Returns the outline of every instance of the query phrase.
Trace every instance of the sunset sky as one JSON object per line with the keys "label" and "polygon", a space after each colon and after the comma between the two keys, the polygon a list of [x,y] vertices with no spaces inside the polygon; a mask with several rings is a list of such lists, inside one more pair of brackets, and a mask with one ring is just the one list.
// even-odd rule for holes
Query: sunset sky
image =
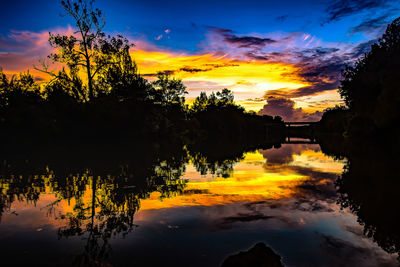
{"label": "sunset sky", "polygon": [[[158,71],[169,71],[183,80],[188,90],[187,101],[191,101],[202,91],[210,92],[227,88],[232,90],[238,103],[261,114],[280,115],[286,120],[318,120],[324,109],[341,103],[337,91],[341,69],[367,51],[384,31],[387,24],[400,15],[400,1],[370,0],[270,1],[246,0],[218,1],[214,0],[192,1],[175,0],[165,1],[150,0],[142,1],[113,1],[97,0],[94,5],[105,13],[107,22],[104,32],[111,34],[122,34],[136,44],[131,53],[138,64],[140,73],[151,80]],[[72,33],[74,24],[70,18],[60,16],[63,10],[58,0],[30,1],[15,0],[3,3],[0,12],[0,67],[9,75],[30,69],[41,59],[45,58],[51,51],[47,41],[49,32]],[[47,77],[30,70],[39,80]]]}

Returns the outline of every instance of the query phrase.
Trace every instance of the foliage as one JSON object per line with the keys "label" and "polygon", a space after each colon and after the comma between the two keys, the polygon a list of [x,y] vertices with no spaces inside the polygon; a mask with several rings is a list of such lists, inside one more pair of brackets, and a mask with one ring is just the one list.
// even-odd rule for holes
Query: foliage
{"label": "foliage", "polygon": [[151,91],[151,84],[145,79],[138,74],[137,66],[130,55],[128,50],[126,50],[122,53],[118,53],[111,59],[113,64],[110,64],[100,71],[98,79],[99,86],[104,92],[108,92],[120,101],[143,101],[147,99],[149,91]]}
{"label": "foliage", "polygon": [[284,135],[284,124],[280,117],[274,118],[270,116],[259,116],[255,114],[245,112],[244,108],[235,103],[233,93],[227,89],[223,89],[222,91],[210,94],[208,97],[204,91],[195,99],[189,111],[189,117],[195,134],[194,139],[207,143],[213,143],[217,142],[228,143],[239,142],[244,145],[253,144],[261,141],[265,141],[266,137],[270,141],[277,140]]}
{"label": "foliage", "polygon": [[371,50],[356,62],[354,66],[347,66],[343,73],[343,80],[338,91],[353,115],[358,121],[364,132],[373,131],[374,128],[381,129],[389,127],[394,122],[399,121],[400,116],[400,92],[398,89],[400,86],[400,63],[400,18],[397,18],[387,27],[386,31],[376,44],[372,45]]}
{"label": "foliage", "polygon": [[320,132],[326,132],[333,133],[337,132],[340,133],[344,133],[347,129],[350,116],[349,110],[347,107],[343,106],[336,106],[333,108],[329,108],[325,110],[321,119],[317,126],[317,130]]}
{"label": "foliage", "polygon": [[159,73],[155,81],[149,82],[141,76],[129,50],[131,45],[127,39],[122,36],[106,36],[102,30],[105,22],[101,11],[93,7],[93,1],[61,1],[66,14],[74,19],[77,31],[70,35],[50,34],[49,42],[56,51],[48,57],[64,67],[57,73],[50,71],[45,63],[40,70],[50,75],[51,80],[40,84],[28,73],[10,79],[0,70],[0,137],[8,142],[16,143],[22,140],[26,142],[53,142],[74,144],[79,143],[101,143],[128,140],[144,136],[151,136],[155,139],[168,135],[185,139],[200,140],[211,138],[233,141],[254,139],[258,141],[271,133],[264,125],[272,123],[277,126],[274,133],[282,133],[283,122],[277,118],[246,113],[243,108],[235,103],[233,93],[227,89],[208,95],[202,93],[195,100],[190,110],[185,103],[186,87],[180,79],[172,77],[167,73]]}
{"label": "foliage", "polygon": [[105,88],[101,88],[96,78],[106,67],[115,63],[114,61],[127,54],[131,45],[127,39],[119,35],[114,37],[106,36],[102,30],[105,24],[104,16],[100,10],[93,7],[93,1],[88,2],[82,0],[74,1],[69,0],[61,2],[66,14],[74,19],[77,30],[73,35],[50,34],[49,41],[50,45],[57,50],[48,57],[55,62],[63,63],[67,66],[68,72],[64,69],[57,74],[48,70],[48,66],[43,62],[43,69],[37,69],[49,74],[62,85],[74,84],[80,79],[78,77],[81,72],[85,73],[86,84],[82,86],[78,86],[74,93],[75,98],[85,102],[93,99],[100,94],[103,93]]}
{"label": "foliage", "polygon": [[192,105],[191,110],[193,113],[202,112],[207,110],[219,108],[234,107],[244,110],[240,107],[235,105],[234,102],[234,97],[232,91],[229,90],[225,88],[220,92],[215,93],[211,93],[209,97],[205,92],[201,92],[199,96],[195,99]]}
{"label": "foliage", "polygon": [[153,87],[150,91],[149,94],[150,99],[155,103],[167,106],[170,105],[175,105],[184,106],[185,100],[184,94],[187,94],[186,87],[181,80],[175,78],[171,78],[169,74],[159,72],[157,76],[157,80],[152,83]]}

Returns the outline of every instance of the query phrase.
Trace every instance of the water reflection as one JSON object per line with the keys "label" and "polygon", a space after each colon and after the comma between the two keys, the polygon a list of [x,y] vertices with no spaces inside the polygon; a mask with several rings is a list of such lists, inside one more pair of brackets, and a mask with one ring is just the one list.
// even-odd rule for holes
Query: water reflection
{"label": "water reflection", "polygon": [[[348,154],[348,160],[327,156],[331,151],[323,153],[318,144],[301,144],[265,145],[247,148],[241,146],[217,144],[207,146],[181,143],[149,144],[138,142],[134,147],[108,148],[107,153],[94,150],[89,157],[80,150],[70,154],[55,153],[50,156],[18,156],[2,161],[0,177],[1,199],[0,249],[6,264],[21,264],[33,261],[47,265],[127,265],[151,266],[171,264],[178,266],[218,266],[229,256],[241,250],[248,250],[260,241],[264,242],[283,258],[283,263],[296,266],[307,265],[335,266],[340,265],[397,265],[396,256],[385,252],[398,252],[398,234],[391,213],[395,210],[396,196],[387,192],[383,196],[379,190],[389,190],[386,183],[378,183],[372,178],[378,173],[393,183],[393,170],[380,165],[371,170],[364,170],[368,157],[359,160]],[[366,181],[360,182],[361,177],[369,177]],[[383,248],[378,247],[368,236]],[[342,177],[343,166],[347,166]],[[371,200],[371,194],[378,201]],[[352,214],[347,207],[358,216]]]}
{"label": "water reflection", "polygon": [[387,252],[400,254],[400,220],[397,214],[400,197],[397,191],[400,184],[399,177],[400,169],[397,152],[393,153],[384,147],[378,147],[371,145],[364,147],[361,151],[352,147],[349,148],[347,154],[349,160],[344,169],[343,175],[336,182],[340,195],[339,202],[343,208],[348,208],[357,215],[358,221],[363,227],[363,233],[374,240],[381,247]]}

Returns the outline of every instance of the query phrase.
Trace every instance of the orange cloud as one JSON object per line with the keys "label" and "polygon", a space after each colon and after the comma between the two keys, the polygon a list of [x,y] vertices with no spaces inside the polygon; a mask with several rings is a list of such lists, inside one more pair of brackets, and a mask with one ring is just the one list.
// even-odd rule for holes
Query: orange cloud
{"label": "orange cloud", "polygon": [[[276,61],[272,62],[249,60],[242,58],[234,58],[231,54],[220,52],[193,54],[162,49],[148,42],[141,40],[135,40],[135,46],[131,52],[138,65],[140,73],[150,80],[154,79],[155,74],[160,71],[168,72],[183,80],[189,91],[187,98],[189,103],[202,91],[215,91],[227,88],[233,91],[237,102],[249,110],[260,110],[266,102],[262,98],[266,92],[272,92],[284,90],[290,92],[310,85],[305,78],[298,74],[302,71],[298,65]],[[39,80],[45,80],[49,78],[46,74],[33,70],[33,66],[39,64],[39,60],[46,58],[53,50],[48,43],[48,31],[43,31],[38,33],[26,31],[12,31],[8,36],[0,38],[0,65],[7,75],[14,75],[28,69]],[[309,112],[322,109],[330,105],[326,102],[323,106],[310,104],[306,101],[302,101],[302,106],[305,111]],[[70,35],[74,33],[71,27],[53,29],[51,32]],[[323,97],[318,101],[324,101]]]}
{"label": "orange cloud", "polygon": [[252,97],[261,97],[266,91],[284,87],[290,89],[295,89],[308,85],[302,79],[292,74],[299,71],[294,65],[279,63],[267,63],[255,61],[243,61],[230,58],[226,55],[220,55],[216,53],[193,55],[168,51],[148,51],[138,48],[132,49],[132,55],[138,64],[140,73],[146,77],[154,77],[157,72],[161,71],[171,73],[175,76],[183,80],[188,87],[189,94],[189,98],[193,98],[198,95],[200,91],[213,91],[228,88],[234,92],[235,96],[239,103],[243,102],[246,105],[245,99]]}

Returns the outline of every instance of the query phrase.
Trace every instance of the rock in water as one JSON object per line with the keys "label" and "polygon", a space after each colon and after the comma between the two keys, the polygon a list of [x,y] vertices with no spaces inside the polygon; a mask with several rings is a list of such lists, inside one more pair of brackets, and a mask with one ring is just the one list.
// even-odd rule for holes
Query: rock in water
{"label": "rock in water", "polygon": [[281,262],[281,257],[263,243],[259,242],[253,247],[249,250],[245,252],[240,252],[237,254],[229,256],[223,263],[221,267],[283,267],[283,264]]}

